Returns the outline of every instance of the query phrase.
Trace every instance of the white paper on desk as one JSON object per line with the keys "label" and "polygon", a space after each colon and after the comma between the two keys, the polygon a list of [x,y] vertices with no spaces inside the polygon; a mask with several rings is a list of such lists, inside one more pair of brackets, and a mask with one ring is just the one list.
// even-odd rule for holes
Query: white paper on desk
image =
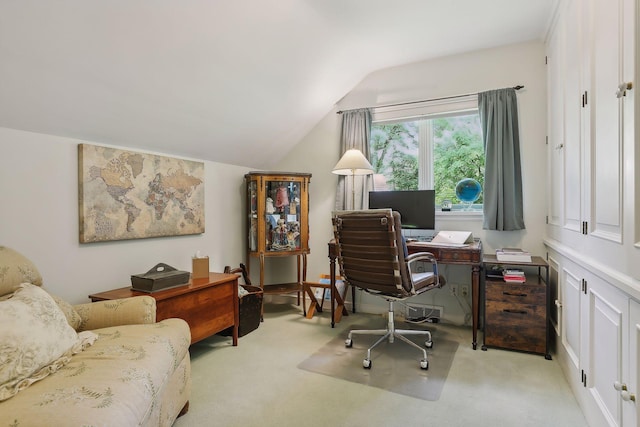
{"label": "white paper on desk", "polygon": [[439,244],[450,245],[450,244],[459,245],[473,243],[473,237],[471,232],[467,231],[441,231],[430,241],[435,244]]}

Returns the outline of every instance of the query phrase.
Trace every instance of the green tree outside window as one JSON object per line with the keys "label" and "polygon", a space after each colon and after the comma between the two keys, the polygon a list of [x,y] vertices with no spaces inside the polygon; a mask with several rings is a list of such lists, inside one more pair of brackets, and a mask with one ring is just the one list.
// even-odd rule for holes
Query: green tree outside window
{"label": "green tree outside window", "polygon": [[[460,202],[455,195],[456,184],[463,178],[474,178],[484,187],[484,172],[485,164],[481,130],[478,114],[430,119],[432,140],[427,142],[433,149],[432,165],[419,165],[420,121],[378,124],[374,124],[370,143],[371,149],[371,160],[375,173],[383,175],[389,190],[418,190],[419,167],[428,168],[433,167],[433,187],[436,191],[436,203],[440,204],[445,198],[459,204]],[[482,196],[474,204],[481,205],[483,201]]]}

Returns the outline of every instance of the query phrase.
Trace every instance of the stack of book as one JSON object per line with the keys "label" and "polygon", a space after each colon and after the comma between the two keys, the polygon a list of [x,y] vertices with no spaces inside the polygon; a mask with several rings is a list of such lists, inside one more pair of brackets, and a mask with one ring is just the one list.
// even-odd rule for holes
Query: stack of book
{"label": "stack of book", "polygon": [[509,262],[531,262],[532,260],[530,253],[519,248],[504,248],[496,250],[496,257],[498,261]]}
{"label": "stack of book", "polygon": [[522,270],[514,269],[507,269],[503,270],[503,278],[505,282],[510,283],[524,283],[526,280],[524,272]]}

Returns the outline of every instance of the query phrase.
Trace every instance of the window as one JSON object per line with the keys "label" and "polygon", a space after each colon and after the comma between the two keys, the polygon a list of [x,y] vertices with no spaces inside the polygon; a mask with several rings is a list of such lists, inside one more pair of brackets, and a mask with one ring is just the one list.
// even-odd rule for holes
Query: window
{"label": "window", "polygon": [[464,178],[471,178],[479,182],[482,188],[484,183],[484,169],[485,161],[481,127],[477,109],[466,109],[459,111],[437,112],[413,118],[388,118],[380,120],[384,116],[401,116],[403,112],[374,114],[370,144],[371,152],[371,162],[374,168],[374,190],[401,190],[436,189],[436,204],[441,206],[443,199],[453,202],[452,210],[482,210],[482,194],[471,206],[456,198],[456,184]]}

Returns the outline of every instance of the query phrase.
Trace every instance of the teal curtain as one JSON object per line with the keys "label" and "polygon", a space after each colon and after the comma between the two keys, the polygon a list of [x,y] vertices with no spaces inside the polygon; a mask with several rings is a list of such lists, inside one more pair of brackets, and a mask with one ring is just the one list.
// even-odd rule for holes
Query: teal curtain
{"label": "teal curtain", "polygon": [[483,229],[492,230],[520,230],[525,228],[523,217],[522,187],[517,99],[514,87],[483,92],[478,94],[478,103],[485,153],[485,174],[483,206],[484,216]]}
{"label": "teal curtain", "polygon": [[[336,162],[340,159],[345,152],[350,149],[359,149],[367,159],[370,159],[370,149],[369,144],[371,133],[372,118],[370,109],[357,109],[342,112],[342,122],[340,144],[340,155]],[[353,210],[364,209],[368,202],[368,194],[373,188],[373,180],[372,175],[356,175],[355,177],[349,176],[339,176],[336,194],[335,206],[336,210],[342,210],[351,209]],[[352,186],[355,186],[355,206],[351,206]]]}

